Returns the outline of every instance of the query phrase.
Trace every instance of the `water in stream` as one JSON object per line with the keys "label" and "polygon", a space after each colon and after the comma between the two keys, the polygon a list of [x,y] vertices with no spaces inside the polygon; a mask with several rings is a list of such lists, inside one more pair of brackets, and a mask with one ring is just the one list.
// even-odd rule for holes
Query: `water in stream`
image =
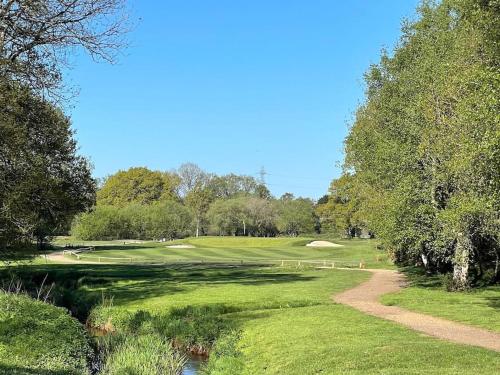
{"label": "water in stream", "polygon": [[183,369],[182,374],[183,375],[197,375],[202,366],[207,359],[206,357],[193,355],[189,355],[186,364]]}

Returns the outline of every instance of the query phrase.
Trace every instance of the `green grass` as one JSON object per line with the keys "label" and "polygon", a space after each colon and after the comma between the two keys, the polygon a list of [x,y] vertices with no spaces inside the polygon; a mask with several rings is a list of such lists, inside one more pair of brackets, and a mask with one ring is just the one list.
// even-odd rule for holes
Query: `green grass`
{"label": "green grass", "polygon": [[230,357],[213,365],[213,374],[330,374],[453,374],[458,372],[484,374],[496,373],[500,367],[500,359],[497,353],[481,349],[448,343],[424,336],[390,322],[370,317],[344,306],[333,304],[330,295],[355,285],[370,277],[367,273],[344,270],[301,270],[247,267],[177,266],[71,265],[48,265],[41,268],[37,266],[37,272],[58,271],[58,277],[73,277],[79,280],[80,292],[100,294],[103,290],[115,297],[113,310],[118,315],[125,311],[145,311],[157,314],[192,305],[201,307],[223,305],[226,310],[221,315],[231,330],[241,331],[241,338],[237,345],[241,354],[239,358]]}
{"label": "green grass", "polygon": [[[94,322],[103,324],[109,320],[119,332],[153,333],[179,339],[187,344],[211,345],[216,338],[208,368],[209,374],[298,374],[451,374],[462,373],[491,374],[500,371],[500,357],[497,353],[483,349],[449,343],[425,336],[391,322],[368,316],[350,308],[332,302],[331,295],[356,285],[370,277],[368,273],[349,270],[319,270],[248,265],[199,264],[141,265],[107,264],[35,264],[18,270],[24,278],[49,273],[49,280],[74,280],[76,300],[91,300],[104,294],[114,297],[113,306],[102,311],[95,310]],[[386,266],[385,262],[377,262],[375,257],[378,253],[375,241],[337,241],[347,246],[340,248],[314,250],[302,246],[307,239],[264,239],[206,238],[186,240],[196,245],[197,249],[176,249],[189,258],[194,250],[205,257],[234,256],[283,256],[284,252],[306,258],[316,251],[335,257],[354,259],[361,256],[379,267]],[[171,250],[157,244],[131,245],[121,249],[115,245],[106,249],[100,248],[98,252],[122,254],[143,251],[151,257]],[[479,308],[471,313],[471,320],[480,319],[484,311]],[[202,317],[213,317],[214,322],[208,324]],[[454,308],[445,304],[446,309]]]}
{"label": "green grass", "polygon": [[500,332],[500,285],[474,289],[468,292],[449,292],[444,289],[441,284],[441,280],[437,277],[431,277],[422,275],[414,270],[405,270],[410,280],[410,286],[396,293],[389,294],[382,297],[381,300],[384,304],[401,306],[411,310],[428,314],[488,329],[494,331]]}
{"label": "green grass", "polygon": [[0,374],[36,374],[40,375],[87,374],[87,358],[91,353],[83,327],[63,309],[30,298],[26,296],[2,293],[0,295]]}
{"label": "green grass", "polygon": [[[172,242],[162,243],[149,242],[137,244],[124,244],[124,241],[108,241],[85,243],[80,244],[87,246],[95,246],[96,250],[84,255],[88,260],[95,261],[100,257],[103,262],[113,262],[128,261],[128,257],[136,261],[163,262],[181,261],[185,262],[206,261],[268,261],[277,262],[291,259],[336,261],[336,266],[356,266],[362,260],[369,268],[388,268],[392,267],[385,254],[376,248],[378,242],[374,240],[331,240],[334,242],[344,246],[335,248],[312,248],[304,246],[313,238],[264,238],[242,237],[201,237]],[[167,246],[176,244],[188,244],[196,248],[182,249],[168,248]],[[56,244],[63,245],[73,240],[66,238],[59,240]]]}

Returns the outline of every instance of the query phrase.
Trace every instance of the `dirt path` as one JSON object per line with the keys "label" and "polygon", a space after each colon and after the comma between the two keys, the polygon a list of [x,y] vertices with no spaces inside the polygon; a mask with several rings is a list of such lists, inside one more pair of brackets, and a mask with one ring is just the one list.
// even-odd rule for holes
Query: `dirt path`
{"label": "dirt path", "polygon": [[70,264],[89,264],[96,263],[96,262],[73,259],[64,255],[63,252],[59,251],[58,252],[54,252],[47,254],[41,257],[48,260],[59,263]]}
{"label": "dirt path", "polygon": [[365,313],[398,323],[425,334],[457,343],[476,346],[500,352],[500,334],[486,330],[420,313],[416,313],[396,306],[385,306],[378,301],[380,296],[384,294],[398,291],[404,286],[405,282],[403,275],[396,271],[388,270],[365,270],[373,273],[371,279],[351,289],[332,297],[335,302],[351,306]]}

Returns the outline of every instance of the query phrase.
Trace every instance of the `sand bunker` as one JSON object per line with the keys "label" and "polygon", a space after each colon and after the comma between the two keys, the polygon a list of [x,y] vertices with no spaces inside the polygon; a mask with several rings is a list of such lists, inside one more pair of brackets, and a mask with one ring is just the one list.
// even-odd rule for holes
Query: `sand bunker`
{"label": "sand bunker", "polygon": [[343,245],[337,244],[327,241],[313,241],[308,244],[305,246],[312,247],[343,247]]}
{"label": "sand bunker", "polygon": [[195,246],[188,244],[178,244],[176,245],[171,245],[165,246],[168,248],[195,248]]}

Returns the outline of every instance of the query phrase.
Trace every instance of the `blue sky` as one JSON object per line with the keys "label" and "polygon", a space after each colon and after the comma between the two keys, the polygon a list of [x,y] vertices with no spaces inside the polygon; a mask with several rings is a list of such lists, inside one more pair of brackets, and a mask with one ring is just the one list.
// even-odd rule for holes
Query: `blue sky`
{"label": "blue sky", "polygon": [[207,171],[223,174],[232,172],[257,176],[262,166],[267,170],[266,183],[276,196],[288,191],[298,195],[318,198],[326,193],[331,179],[339,175],[342,158],[342,143],[357,106],[363,99],[363,74],[371,63],[377,63],[381,48],[392,49],[399,37],[402,17],[414,17],[417,0],[340,1],[328,0],[263,0],[245,1],[213,0],[153,1],[130,1],[132,17],[139,21],[129,36],[130,46],[116,65],[96,64],[84,55],[77,56],[67,79],[81,90],[70,112],[82,154],[88,156],[94,165],[94,175],[98,178],[132,166],[146,166],[152,169],[170,170],[185,162],[194,162]]}

